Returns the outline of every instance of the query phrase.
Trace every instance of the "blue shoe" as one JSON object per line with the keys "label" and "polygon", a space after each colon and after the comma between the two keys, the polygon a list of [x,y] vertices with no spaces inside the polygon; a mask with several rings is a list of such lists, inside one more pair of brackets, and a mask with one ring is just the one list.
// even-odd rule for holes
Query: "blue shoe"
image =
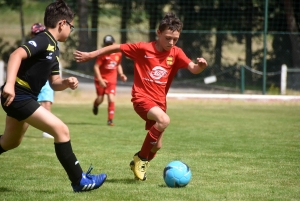
{"label": "blue shoe", "polygon": [[74,192],[81,192],[90,191],[99,188],[105,181],[107,177],[107,175],[106,174],[92,175],[90,173],[93,168],[94,167],[90,166],[87,172],[88,173],[82,173],[82,178],[79,185],[75,185],[71,184],[72,188],[73,188]]}

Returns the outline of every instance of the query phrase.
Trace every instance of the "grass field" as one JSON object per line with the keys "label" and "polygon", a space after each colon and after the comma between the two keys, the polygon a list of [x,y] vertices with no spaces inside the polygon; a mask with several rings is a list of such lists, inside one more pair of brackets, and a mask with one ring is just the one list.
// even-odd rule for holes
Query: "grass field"
{"label": "grass field", "polygon": [[[53,105],[53,112],[69,126],[74,151],[85,172],[92,162],[94,169],[92,173],[105,172],[109,177],[100,189],[85,193],[73,193],[66,174],[56,158],[53,145],[53,140],[41,138],[41,132],[31,127],[27,132],[22,143],[18,148],[5,153],[0,156],[1,169],[0,174],[0,200],[106,200],[163,200],[167,201],[192,200],[300,200],[300,136],[299,132],[300,110],[300,102],[267,102],[219,101],[195,100],[169,100],[168,114],[171,118],[171,123],[165,133],[163,146],[156,158],[152,161],[148,171],[148,180],[144,182],[134,181],[128,165],[134,153],[139,150],[146,133],[144,129],[144,123],[134,112],[128,98],[116,104],[115,127],[106,127],[106,104],[100,108],[100,115],[94,116],[91,112],[91,104],[63,104],[58,102]],[[181,160],[190,166],[192,173],[192,181],[184,188],[169,189],[164,183],[162,176],[165,165],[172,160]],[[3,130],[5,115],[1,109],[0,116],[0,124]]]}

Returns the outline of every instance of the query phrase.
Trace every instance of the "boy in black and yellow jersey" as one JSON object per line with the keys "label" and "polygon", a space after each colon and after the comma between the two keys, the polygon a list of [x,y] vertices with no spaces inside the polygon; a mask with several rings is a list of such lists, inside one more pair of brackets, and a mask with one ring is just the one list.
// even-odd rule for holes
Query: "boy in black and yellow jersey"
{"label": "boy in black and yellow jersey", "polygon": [[37,97],[41,89],[48,79],[53,90],[58,91],[63,90],[67,88],[76,89],[78,85],[78,81],[76,77],[71,77],[64,79],[61,78],[59,72],[59,51],[57,41],[61,42],[65,42],[74,28],[73,24],[74,13],[63,0],[57,0],[46,7],[44,18],[44,23],[46,30],[30,40],[20,47],[15,50],[10,56],[7,67],[7,75],[6,82],[1,88],[1,103],[4,110],[7,114],[6,119],[6,126],[3,134],[0,138],[0,154],[8,150],[18,147],[29,125],[51,134],[54,138],[55,151],[58,159],[65,170],[70,180],[74,191],[77,192],[93,190],[98,188],[103,184],[106,179],[106,174],[92,175],[90,174],[92,167],[84,174],[79,163],[75,155],[72,150],[70,139],[69,129],[60,119],[40,105],[37,101]]}

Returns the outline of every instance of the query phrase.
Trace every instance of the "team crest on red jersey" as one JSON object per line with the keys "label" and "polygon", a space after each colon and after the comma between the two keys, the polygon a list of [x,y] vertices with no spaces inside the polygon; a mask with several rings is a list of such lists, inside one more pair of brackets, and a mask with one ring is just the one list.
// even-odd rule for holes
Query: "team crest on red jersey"
{"label": "team crest on red jersey", "polygon": [[119,56],[115,56],[115,60],[118,61],[119,61],[120,57],[119,59]]}
{"label": "team crest on red jersey", "polygon": [[168,66],[173,65],[174,59],[173,61],[173,56],[168,56],[166,60],[167,65],[170,65]]}

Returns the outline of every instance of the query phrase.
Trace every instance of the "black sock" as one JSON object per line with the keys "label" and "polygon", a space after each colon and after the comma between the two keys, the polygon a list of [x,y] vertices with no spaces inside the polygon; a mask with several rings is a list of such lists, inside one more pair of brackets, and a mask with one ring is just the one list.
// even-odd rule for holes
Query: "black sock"
{"label": "black sock", "polygon": [[75,155],[73,152],[70,141],[62,143],[54,143],[55,147],[55,151],[58,159],[67,173],[70,180],[74,185],[79,185],[80,181],[82,177],[82,170],[78,160],[77,160]]}
{"label": "black sock", "polygon": [[[0,155],[5,152],[7,151],[3,149],[0,143]],[[0,139],[1,137],[3,135],[0,135]]]}

